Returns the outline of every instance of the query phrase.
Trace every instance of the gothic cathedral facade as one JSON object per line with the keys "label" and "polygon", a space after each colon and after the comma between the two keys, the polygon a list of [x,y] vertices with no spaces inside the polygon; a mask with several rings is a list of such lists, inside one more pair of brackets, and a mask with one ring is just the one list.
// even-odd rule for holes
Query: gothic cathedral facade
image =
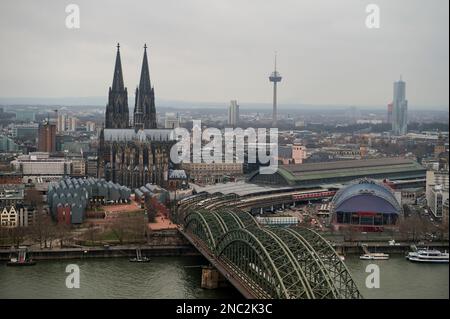
{"label": "gothic cathedral facade", "polygon": [[139,85],[136,89],[135,105],[132,122],[129,117],[127,89],[124,85],[119,46],[118,44],[112,85],[109,89],[108,103],[106,107],[105,120],[105,127],[101,130],[98,153],[98,175],[102,178],[134,189],[149,183],[165,187],[167,183],[170,163],[170,149],[175,142],[172,130],[157,128],[154,89],[151,85],[146,46],[144,46],[144,54]]}

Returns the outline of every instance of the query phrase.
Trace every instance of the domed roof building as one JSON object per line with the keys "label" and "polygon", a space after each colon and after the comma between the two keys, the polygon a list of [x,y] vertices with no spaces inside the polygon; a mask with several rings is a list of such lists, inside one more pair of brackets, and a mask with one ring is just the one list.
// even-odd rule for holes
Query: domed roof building
{"label": "domed roof building", "polygon": [[332,201],[331,210],[332,223],[336,229],[350,226],[355,227],[361,231],[382,231],[387,226],[391,226],[395,225],[398,218],[402,211],[401,204],[399,203],[391,189],[384,185],[375,181],[366,179],[363,179],[346,186],[337,192]]}

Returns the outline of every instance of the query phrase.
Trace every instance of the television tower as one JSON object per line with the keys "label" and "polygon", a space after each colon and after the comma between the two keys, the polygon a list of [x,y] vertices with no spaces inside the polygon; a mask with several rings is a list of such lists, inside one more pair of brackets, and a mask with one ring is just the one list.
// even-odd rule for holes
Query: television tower
{"label": "television tower", "polygon": [[273,119],[272,123],[272,127],[277,127],[277,82],[281,82],[282,78],[279,72],[277,72],[277,68],[276,62],[277,56],[275,51],[274,66],[274,70],[272,73],[269,77],[269,81],[274,83],[273,84],[273,114],[272,119]]}

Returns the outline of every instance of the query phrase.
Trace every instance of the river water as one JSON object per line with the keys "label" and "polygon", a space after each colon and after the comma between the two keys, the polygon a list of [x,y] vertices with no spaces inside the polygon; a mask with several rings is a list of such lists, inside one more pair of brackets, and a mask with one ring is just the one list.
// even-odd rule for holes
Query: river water
{"label": "river water", "polygon": [[[153,257],[150,263],[131,263],[126,259],[122,258],[112,259],[98,259],[38,261],[37,265],[29,267],[10,267],[0,264],[0,298],[135,298],[172,298],[176,299],[211,298],[235,298],[240,297],[239,293],[232,288],[224,288],[213,290],[200,289],[201,275],[201,267],[196,267],[206,262],[200,257]],[[401,256],[392,256],[390,260],[373,262],[359,260],[358,256],[351,256],[346,259],[347,266],[365,298],[449,298],[449,265],[425,264],[415,264],[407,261]],[[378,264],[380,271],[380,288],[365,289],[366,271],[366,266],[372,263]],[[65,271],[67,264],[77,264],[80,269],[80,288],[68,289],[65,282],[68,275]]]}

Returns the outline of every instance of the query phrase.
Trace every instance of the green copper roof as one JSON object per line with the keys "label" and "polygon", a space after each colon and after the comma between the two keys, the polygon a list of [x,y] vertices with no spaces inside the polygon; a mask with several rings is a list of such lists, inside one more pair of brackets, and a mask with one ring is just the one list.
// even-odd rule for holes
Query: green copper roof
{"label": "green copper roof", "polygon": [[410,162],[397,164],[393,163],[392,165],[380,165],[357,167],[358,165],[354,167],[347,167],[326,169],[327,162],[322,164],[326,167],[323,167],[319,170],[313,170],[295,171],[295,169],[291,170],[289,166],[278,168],[278,174],[282,176],[290,185],[301,182],[306,181],[347,177],[349,178],[354,177],[381,175],[386,174],[392,179],[397,172],[401,176],[405,173],[411,172],[410,173],[415,176],[423,175],[425,173],[425,169],[419,163],[412,161],[408,161]]}

